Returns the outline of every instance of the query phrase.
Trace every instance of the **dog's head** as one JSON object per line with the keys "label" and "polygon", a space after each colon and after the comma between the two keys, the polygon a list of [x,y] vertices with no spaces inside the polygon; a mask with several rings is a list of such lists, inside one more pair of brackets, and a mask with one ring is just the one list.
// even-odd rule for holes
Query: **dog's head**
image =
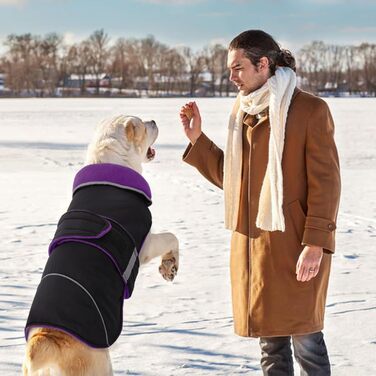
{"label": "dog's head", "polygon": [[132,145],[140,153],[143,162],[148,162],[155,158],[155,150],[151,147],[155,141],[158,135],[158,129],[156,124],[154,120],[144,122],[139,118],[131,116],[132,117],[127,117],[124,123],[125,134],[127,142]]}
{"label": "dog's head", "polygon": [[150,162],[155,156],[155,150],[151,148],[158,135],[158,129],[155,121],[142,121],[139,117],[122,115],[108,119],[101,123],[97,129],[93,142],[89,146],[86,161],[87,164],[100,163],[117,163],[134,169],[141,172],[141,163]]}

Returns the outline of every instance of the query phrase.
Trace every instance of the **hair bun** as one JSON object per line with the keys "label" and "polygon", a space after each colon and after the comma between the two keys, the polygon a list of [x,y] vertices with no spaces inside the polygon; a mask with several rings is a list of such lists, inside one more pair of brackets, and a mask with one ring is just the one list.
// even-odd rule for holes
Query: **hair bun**
{"label": "hair bun", "polygon": [[277,56],[277,65],[290,67],[291,69],[295,70],[295,59],[290,51],[285,49],[280,49]]}

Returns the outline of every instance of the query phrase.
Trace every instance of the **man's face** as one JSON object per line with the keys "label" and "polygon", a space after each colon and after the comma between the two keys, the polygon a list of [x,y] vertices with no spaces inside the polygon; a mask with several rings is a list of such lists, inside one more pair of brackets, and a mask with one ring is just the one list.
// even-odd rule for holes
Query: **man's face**
{"label": "man's face", "polygon": [[251,61],[244,55],[243,49],[236,49],[228,51],[227,65],[230,70],[230,79],[237,87],[241,95],[247,95],[263,86],[269,77],[270,76],[268,62],[266,57],[261,58],[260,62],[257,67],[253,65]]}

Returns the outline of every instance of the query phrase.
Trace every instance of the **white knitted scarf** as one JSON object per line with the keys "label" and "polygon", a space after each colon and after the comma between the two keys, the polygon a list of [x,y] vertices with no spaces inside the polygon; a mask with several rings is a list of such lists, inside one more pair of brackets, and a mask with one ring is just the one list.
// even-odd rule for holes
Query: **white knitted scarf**
{"label": "white knitted scarf", "polygon": [[285,232],[285,224],[282,206],[283,197],[282,155],[284,146],[285,130],[287,115],[294,90],[296,86],[296,74],[292,69],[285,67],[278,67],[275,73],[262,87],[246,96],[240,96],[240,107],[230,116],[227,143],[225,152],[224,171],[225,217],[225,228],[235,231],[238,221],[242,173],[242,147],[243,119],[244,113],[255,115],[263,111],[269,106],[270,135],[269,142],[268,163],[260,194],[258,215],[256,221],[256,226],[263,230],[270,231],[280,230]]}

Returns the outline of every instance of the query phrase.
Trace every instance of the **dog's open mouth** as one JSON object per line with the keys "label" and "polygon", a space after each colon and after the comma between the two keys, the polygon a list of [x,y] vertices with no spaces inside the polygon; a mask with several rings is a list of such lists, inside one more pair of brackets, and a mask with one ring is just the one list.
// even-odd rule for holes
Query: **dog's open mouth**
{"label": "dog's open mouth", "polygon": [[150,161],[154,159],[156,153],[154,148],[149,147],[147,151],[147,159]]}

